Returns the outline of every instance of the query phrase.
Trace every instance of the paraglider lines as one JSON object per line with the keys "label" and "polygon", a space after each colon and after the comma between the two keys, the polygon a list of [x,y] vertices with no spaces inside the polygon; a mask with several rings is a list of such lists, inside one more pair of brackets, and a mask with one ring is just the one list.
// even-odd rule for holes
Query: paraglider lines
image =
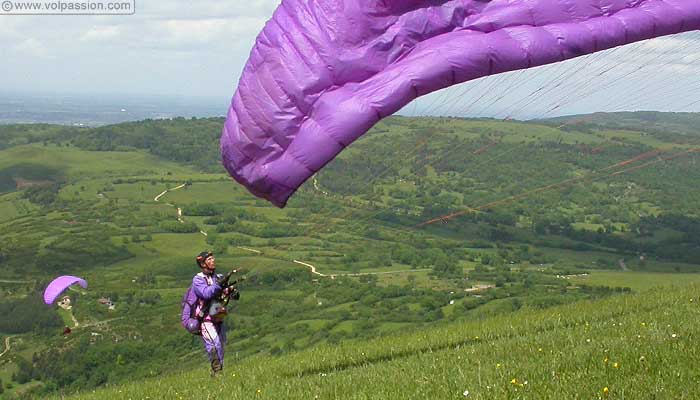
{"label": "paraglider lines", "polygon": [[[582,177],[570,178],[563,181],[551,184],[527,191],[520,194],[487,203],[473,208],[469,208],[425,221],[414,227],[422,227],[439,221],[444,223],[450,219],[473,212],[491,208],[498,205],[510,203],[532,195],[568,185],[583,180],[593,178],[603,172],[650,158],[661,153],[657,150],[643,153],[632,158],[593,172]],[[631,172],[664,161],[670,160],[696,152],[700,151],[698,148],[688,150],[666,157],[660,157],[659,159],[619,171],[604,175],[606,177],[617,176],[627,172]]]}
{"label": "paraglider lines", "polygon": [[638,170],[660,162],[664,162],[683,156],[687,155],[694,152],[698,152],[700,149],[692,149],[665,157],[660,157],[656,160],[632,167],[619,171],[610,174],[610,176],[617,176],[626,173]]}
{"label": "paraglider lines", "polygon": [[[679,62],[669,57],[675,54],[691,53],[692,54],[697,53],[699,41],[688,34],[688,38],[680,41],[677,45],[671,46],[652,59],[644,62],[644,68],[649,72],[638,80],[644,84],[638,86],[632,93],[627,93],[628,97],[635,99],[631,104],[627,105],[626,109],[632,109],[641,106],[647,97],[642,95],[651,92],[655,94],[655,100],[661,104],[667,104],[657,95],[661,93],[661,88],[666,89],[668,84],[678,82],[678,74],[669,74],[663,79],[660,80],[654,79],[658,76],[660,67],[668,67]],[[612,108],[621,108],[620,102],[615,102],[615,98],[611,96],[611,100],[602,107],[615,106]],[[665,98],[673,98],[677,97],[677,92],[675,88],[667,92]],[[653,62],[660,59],[666,61],[655,66]],[[642,47],[650,41],[644,41],[640,47]],[[689,93],[696,94],[696,91],[691,89]],[[657,89],[652,89],[655,85]]]}
{"label": "paraglider lines", "polygon": [[[483,160],[470,167],[473,169],[479,168],[495,160],[501,160],[504,156],[522,148],[531,142],[524,142],[510,148],[487,159]],[[378,211],[372,213],[365,217],[353,220],[349,228],[359,225],[361,223],[373,218],[387,210],[383,208]],[[452,155],[463,146],[471,143],[467,142],[462,145],[456,146],[449,150],[439,155],[434,161],[438,161]]]}

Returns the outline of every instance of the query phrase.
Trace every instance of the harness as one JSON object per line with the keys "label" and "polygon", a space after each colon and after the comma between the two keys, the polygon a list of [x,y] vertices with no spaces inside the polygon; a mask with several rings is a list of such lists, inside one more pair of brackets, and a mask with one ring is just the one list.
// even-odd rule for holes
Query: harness
{"label": "harness", "polygon": [[[217,323],[222,321],[227,316],[228,312],[226,304],[218,299],[214,298],[208,301],[198,298],[198,304],[195,311],[197,318],[204,322],[213,322]],[[200,272],[198,275],[204,278],[208,286],[211,286],[215,284],[215,280],[213,276],[204,274]]]}

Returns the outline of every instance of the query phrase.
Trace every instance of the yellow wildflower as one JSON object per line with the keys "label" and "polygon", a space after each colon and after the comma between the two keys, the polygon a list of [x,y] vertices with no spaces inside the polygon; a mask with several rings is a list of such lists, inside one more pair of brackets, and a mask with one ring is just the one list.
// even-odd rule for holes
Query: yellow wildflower
{"label": "yellow wildflower", "polygon": [[517,382],[516,378],[514,378],[509,382],[512,384],[517,384]]}
{"label": "yellow wildflower", "polygon": [[608,395],[609,393],[609,389],[608,387],[604,387],[602,391],[604,395]]}
{"label": "yellow wildflower", "polygon": [[619,365],[616,361],[613,365],[613,368],[618,368],[619,366]]}

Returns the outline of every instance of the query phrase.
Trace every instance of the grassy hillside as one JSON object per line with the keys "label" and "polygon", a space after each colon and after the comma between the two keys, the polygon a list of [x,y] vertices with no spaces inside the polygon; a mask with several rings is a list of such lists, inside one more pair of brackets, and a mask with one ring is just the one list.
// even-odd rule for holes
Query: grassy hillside
{"label": "grassy hillside", "polygon": [[214,379],[207,377],[203,368],[187,373],[103,389],[69,398],[82,399],[121,398],[143,399],[200,398],[205,395],[236,399],[269,398],[369,399],[373,398],[397,399],[401,398],[548,399],[574,398],[647,399],[658,398],[695,399],[695,384],[700,375],[691,367],[699,355],[695,342],[700,332],[694,321],[700,313],[697,284],[657,289],[595,302],[585,302],[541,311],[524,309],[509,315],[444,326],[430,327],[408,334],[399,334],[381,339],[326,346],[281,357],[256,357],[241,361],[231,358],[222,377]]}
{"label": "grassy hillside", "polygon": [[[507,346],[518,342],[507,334],[511,321],[522,326],[551,318],[549,308],[574,303],[591,312],[600,306],[585,302],[612,297],[620,302],[637,292],[663,284],[700,280],[700,206],[698,153],[690,135],[595,126],[507,121],[396,117],[385,120],[305,184],[282,211],[254,197],[224,174],[216,157],[220,119],[145,121],[92,129],[36,125],[0,127],[0,278],[1,312],[15,317],[0,320],[0,338],[10,337],[11,349],[0,357],[0,377],[6,398],[42,396],[58,391],[71,392],[205,368],[201,345],[179,327],[180,299],[195,272],[194,255],[207,248],[216,253],[220,271],[244,266],[248,280],[241,284],[242,300],[234,306],[227,363],[255,368],[275,366],[270,377],[257,376],[244,381],[268,388],[281,381],[298,394],[338,366],[337,375],[358,372],[334,347],[377,369],[398,361],[410,382],[455,378],[440,371],[432,374],[400,362],[425,356],[416,335],[430,335],[441,354],[460,340],[442,343],[437,339],[472,329],[480,333],[462,334],[462,340],[489,336],[479,326],[491,326]],[[51,278],[62,273],[86,277],[90,289],[69,292],[74,304],[72,312],[59,312],[40,303],[40,292]],[[482,375],[502,358],[520,370],[535,368],[502,355],[487,360],[488,347],[483,347]],[[478,392],[474,385],[459,389],[443,381],[451,396]],[[412,383],[405,388],[390,383],[365,397],[382,397],[380,390],[416,390]],[[405,356],[394,359],[381,350],[389,342]],[[339,388],[365,381],[365,375],[351,375]],[[520,376],[508,380],[539,382],[545,375]],[[74,319],[80,323],[69,336],[60,334]],[[111,310],[97,300],[109,297],[116,306]],[[438,365],[460,365],[448,357]],[[467,363],[466,375],[479,367]],[[460,214],[441,222],[439,216]],[[301,380],[283,377],[301,373]]]}
{"label": "grassy hillside", "polygon": [[700,134],[698,127],[698,123],[700,123],[700,116],[696,113],[678,113],[643,111],[633,112],[597,113],[593,114],[553,118],[546,121],[551,121],[559,125],[563,123],[573,127],[584,128],[592,126],[615,128],[634,131],[651,132],[658,134],[666,134],[685,135],[697,138]]}

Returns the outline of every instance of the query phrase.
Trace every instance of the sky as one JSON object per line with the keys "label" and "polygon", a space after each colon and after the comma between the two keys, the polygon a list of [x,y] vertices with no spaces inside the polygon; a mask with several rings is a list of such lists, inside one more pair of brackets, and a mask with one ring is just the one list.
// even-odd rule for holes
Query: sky
{"label": "sky", "polygon": [[[93,16],[34,16],[4,15],[0,17],[0,42],[1,56],[0,88],[7,93],[78,94],[136,96],[164,96],[192,101],[229,102],[255,39],[280,0],[187,0],[137,0],[135,15]],[[587,64],[560,64],[464,84],[423,98],[406,107],[401,113],[408,115],[424,114],[528,118],[621,109],[650,109],[666,111],[700,111],[700,94],[700,54],[700,35],[694,33],[644,42],[626,50],[597,55]],[[564,84],[556,80],[571,68],[577,71]],[[618,67],[604,73],[596,68],[616,61]],[[548,85],[547,96],[543,96],[539,88]]]}
{"label": "sky", "polygon": [[275,0],[248,0],[244,1],[202,0],[195,1],[171,0],[137,0],[135,15],[102,16],[88,15],[76,16],[54,15],[35,16],[5,15],[0,20],[0,46],[3,50],[0,87],[11,92],[69,93],[183,96],[198,97],[231,97],[243,66],[257,34],[279,3]]}

